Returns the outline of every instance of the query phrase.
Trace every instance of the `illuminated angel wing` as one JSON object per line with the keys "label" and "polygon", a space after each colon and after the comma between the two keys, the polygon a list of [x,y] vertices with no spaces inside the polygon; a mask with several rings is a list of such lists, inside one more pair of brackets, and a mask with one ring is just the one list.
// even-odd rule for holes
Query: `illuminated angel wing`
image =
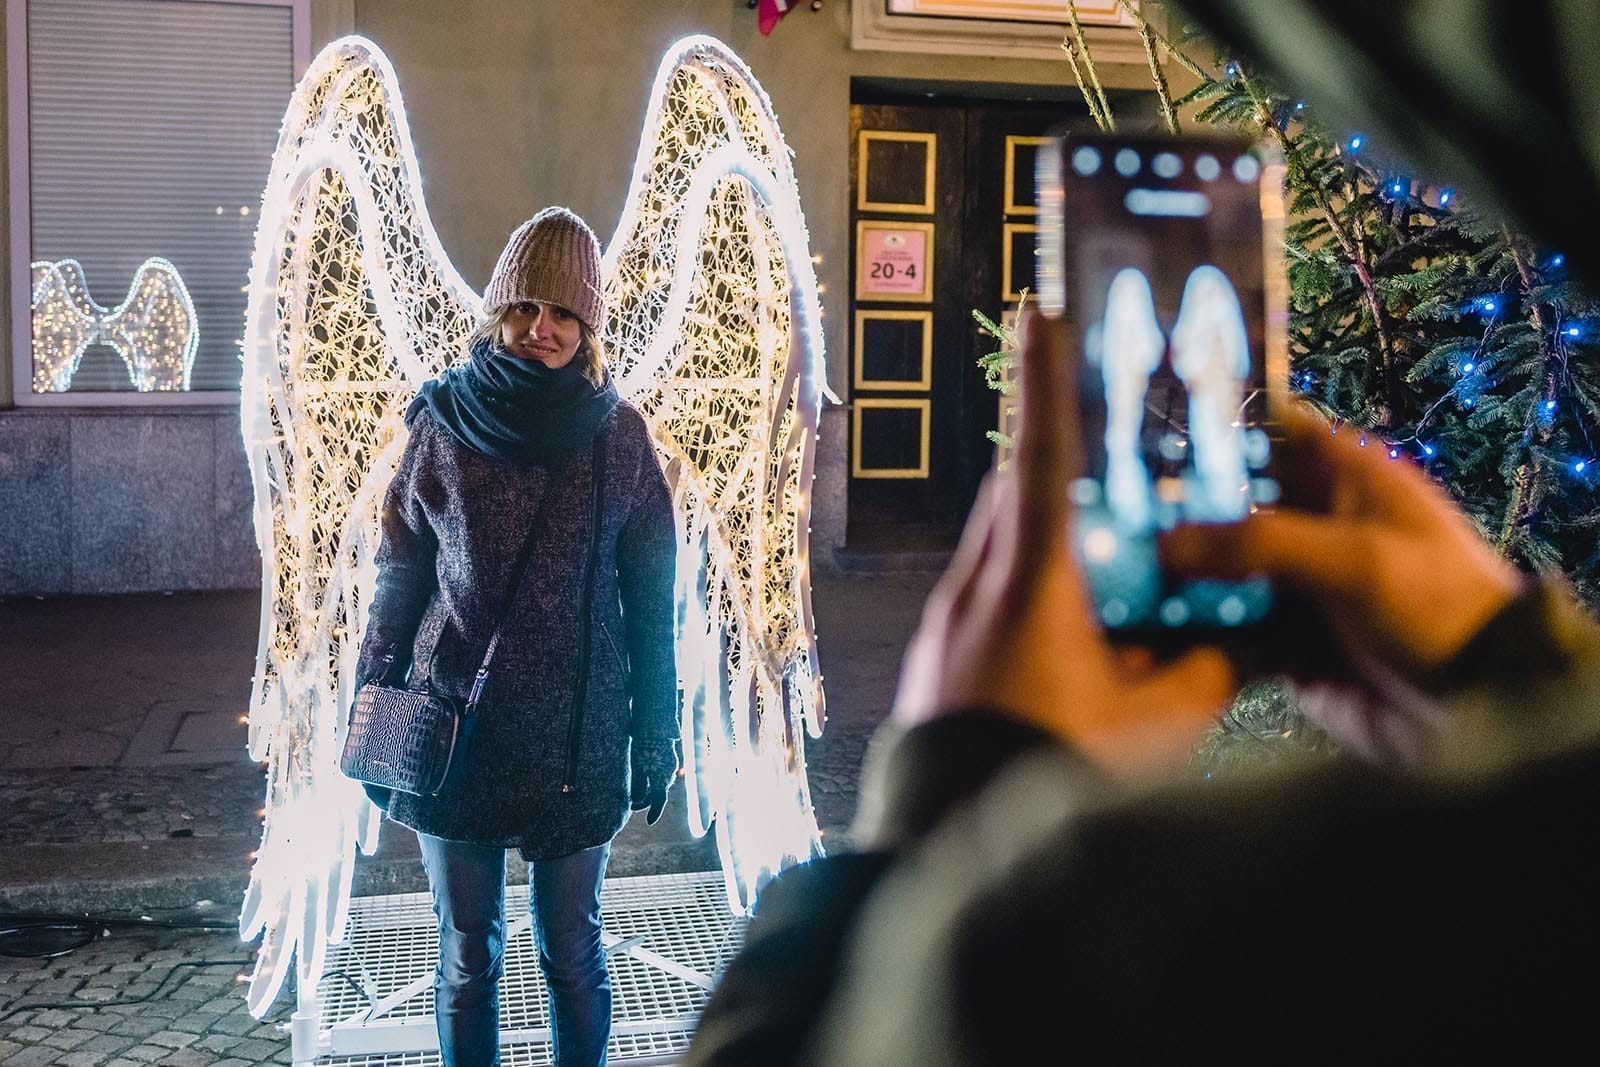
{"label": "illuminated angel wing", "polygon": [[823,351],[815,276],[788,150],[767,97],[745,66],[720,41],[694,36],[675,45],[660,65],[623,215],[604,258],[609,319],[605,337],[620,388],[646,415],[673,492],[681,539],[677,583],[678,649],[691,828],[701,834],[714,824],[732,908],[743,911],[763,882],[783,867],[821,851],[805,770],[805,736],[821,733],[823,705],[807,570],[809,501],[820,400]]}
{"label": "illuminated angel wing", "polygon": [[336,766],[374,571],[380,501],[406,440],[402,412],[420,384],[441,370],[440,354],[457,351],[476,316],[480,301],[448,261],[429,218],[395,77],[386,57],[366,40],[347,37],[324,48],[293,94],[272,163],[255,246],[244,342],[243,432],[255,493],[255,527],[263,559],[261,635],[250,712],[249,751],[266,766],[267,798],[261,848],[255,859],[239,923],[245,939],[265,934],[248,993],[249,1009],[259,1017],[270,1006],[295,960],[301,990],[316,989],[329,941],[342,938],[357,844],[367,853],[376,847],[379,814]]}

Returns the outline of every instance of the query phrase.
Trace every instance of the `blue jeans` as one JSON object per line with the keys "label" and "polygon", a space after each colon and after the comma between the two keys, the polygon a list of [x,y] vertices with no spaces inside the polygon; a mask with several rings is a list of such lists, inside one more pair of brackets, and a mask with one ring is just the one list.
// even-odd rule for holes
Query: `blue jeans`
{"label": "blue jeans", "polygon": [[[499,1063],[499,981],[503,970],[505,849],[440,839],[418,832],[423,862],[429,877],[440,940],[440,958],[434,981],[436,1021],[444,1067],[493,1067]],[[530,904],[540,964],[548,986],[554,1059],[558,1067],[604,1067],[611,1022],[612,993],[601,939],[600,890],[609,851],[609,842],[568,856],[530,863]]]}

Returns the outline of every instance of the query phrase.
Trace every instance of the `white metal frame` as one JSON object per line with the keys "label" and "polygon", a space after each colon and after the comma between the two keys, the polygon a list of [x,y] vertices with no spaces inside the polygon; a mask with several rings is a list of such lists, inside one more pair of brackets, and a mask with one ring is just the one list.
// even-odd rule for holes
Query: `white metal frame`
{"label": "white metal frame", "polygon": [[[212,390],[173,392],[75,391],[36,394],[33,389],[31,290],[31,179],[29,147],[29,77],[27,25],[28,0],[6,0],[6,39],[7,161],[9,184],[9,245],[12,381],[12,402],[19,407],[116,407],[237,406],[238,390]],[[184,2],[290,8],[294,81],[301,78],[310,60],[310,0],[178,0]]]}
{"label": "white metal frame", "polygon": [[[417,954],[404,951],[431,937],[432,921],[427,893],[353,899],[350,932],[338,966],[359,968],[362,981],[345,976],[368,995],[368,1004],[350,1013],[344,996],[321,997],[323,987],[339,980],[332,956],[328,975],[316,990],[298,989],[297,1011],[289,1025],[294,1067],[309,1067],[328,1058],[362,1058],[372,1067],[391,1057],[414,1057],[438,1050],[437,1034],[431,1008],[419,1003],[431,991],[432,963],[416,974]],[[695,929],[722,931],[719,945],[693,944],[695,960],[687,963],[668,954],[682,944],[652,946],[650,930],[623,935],[607,930],[601,935],[612,970],[617,1015],[612,1028],[614,1042],[651,1044],[652,1052],[612,1055],[612,1062],[640,1065],[676,1063],[686,1045],[717,974],[708,973],[703,961],[710,959],[714,973],[736,948],[744,920],[728,912],[718,872],[608,879],[602,891],[602,915],[616,912],[631,929],[665,905],[699,912]],[[506,913],[521,916],[506,927],[506,970],[502,982],[503,1018],[514,1024],[501,1028],[500,1043],[506,1053],[518,1046],[537,1063],[550,1039],[549,1025],[518,1025],[515,1005],[529,993],[515,984],[539,980],[533,958],[526,886],[507,888]],[[654,984],[694,991],[692,1010],[648,1016],[631,1009],[652,999],[639,988],[641,974]],[[380,996],[400,967],[409,979]],[[617,965],[625,956],[633,962],[629,970]]]}

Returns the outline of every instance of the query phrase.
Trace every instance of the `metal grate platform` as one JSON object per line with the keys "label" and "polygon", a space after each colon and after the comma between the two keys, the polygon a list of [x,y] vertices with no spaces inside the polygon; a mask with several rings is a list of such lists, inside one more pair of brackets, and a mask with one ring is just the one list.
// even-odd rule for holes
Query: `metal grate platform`
{"label": "metal grate platform", "polygon": [[[614,997],[611,1063],[674,1063],[686,1048],[712,983],[742,942],[745,920],[731,915],[720,872],[607,879],[602,888],[602,914]],[[427,893],[353,899],[346,944],[332,947],[318,991],[322,1050],[315,1063],[347,1067],[436,1067],[440,1062],[433,1028],[431,979],[437,956],[437,932]],[[502,1058],[505,1067],[550,1064],[545,987],[529,927],[527,886],[509,886],[506,893],[508,931],[501,999]]]}

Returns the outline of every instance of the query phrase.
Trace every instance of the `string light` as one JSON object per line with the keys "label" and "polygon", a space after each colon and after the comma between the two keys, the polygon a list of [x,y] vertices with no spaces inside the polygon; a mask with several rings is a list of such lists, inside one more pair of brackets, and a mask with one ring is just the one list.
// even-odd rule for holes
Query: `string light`
{"label": "string light", "polygon": [[68,391],[87,348],[98,343],[112,347],[124,362],[131,383],[138,392],[187,391],[199,337],[198,320],[188,292],[176,268],[166,259],[155,257],[145,260],[136,271],[125,300],[115,308],[105,308],[90,297],[83,265],[73,259],[31,262],[31,296],[33,388],[36,393]]}
{"label": "string light", "polygon": [[[808,576],[810,494],[824,373],[818,286],[788,149],[769,100],[745,66],[718,41],[694,36],[669,49],[657,73],[626,204],[603,260],[608,320],[601,332],[619,391],[644,413],[672,488],[680,540],[676,586],[677,645],[690,824],[697,834],[715,824],[731,908],[742,912],[772,873],[822,851],[805,771],[804,739],[823,730],[823,701]],[[452,266],[429,218],[397,80],[386,56],[361,37],[331,43],[312,64],[290,101],[261,206],[243,345],[243,433],[255,490],[255,523],[263,560],[262,625],[250,716],[250,753],[266,765],[268,787],[262,841],[241,913],[241,934],[263,940],[246,999],[253,1015],[265,1013],[293,966],[302,997],[317,988],[328,944],[343,938],[356,850],[376,848],[380,814],[336,767],[368,602],[375,585],[379,503],[407,440],[401,414],[419,386],[459,353],[480,312],[480,300]]]}

